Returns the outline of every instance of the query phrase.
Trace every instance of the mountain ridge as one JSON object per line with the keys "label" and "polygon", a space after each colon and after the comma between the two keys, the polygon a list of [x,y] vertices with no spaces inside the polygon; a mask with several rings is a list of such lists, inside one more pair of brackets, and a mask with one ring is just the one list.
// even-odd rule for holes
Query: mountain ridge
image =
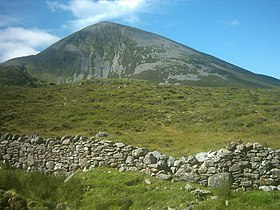
{"label": "mountain ridge", "polygon": [[89,26],[66,37],[55,43],[43,51],[36,55],[17,58],[12,59],[1,64],[1,66],[8,66],[24,68],[33,77],[53,83],[64,83],[96,77],[105,78],[129,78],[149,80],[159,84],[178,84],[196,86],[226,86],[249,87],[276,87],[280,86],[280,80],[263,75],[259,75],[236,66],[213,56],[203,53],[177,42],[159,35],[139,29],[114,23],[105,21]]}

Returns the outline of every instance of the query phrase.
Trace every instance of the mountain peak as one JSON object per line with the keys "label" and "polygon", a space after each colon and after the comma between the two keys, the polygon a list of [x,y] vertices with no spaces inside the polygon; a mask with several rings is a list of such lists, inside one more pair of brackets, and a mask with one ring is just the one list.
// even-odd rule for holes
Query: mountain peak
{"label": "mountain peak", "polygon": [[24,69],[33,76],[50,82],[61,83],[68,82],[96,77],[107,78],[132,78],[148,80],[158,83],[165,84],[176,84],[202,86],[224,86],[269,87],[280,86],[280,81],[269,77],[257,75],[216,58],[197,51],[188,47],[158,35],[135,28],[107,21],[103,21],[87,27],[59,41],[37,55],[13,59],[2,64],[2,66],[18,66]]}

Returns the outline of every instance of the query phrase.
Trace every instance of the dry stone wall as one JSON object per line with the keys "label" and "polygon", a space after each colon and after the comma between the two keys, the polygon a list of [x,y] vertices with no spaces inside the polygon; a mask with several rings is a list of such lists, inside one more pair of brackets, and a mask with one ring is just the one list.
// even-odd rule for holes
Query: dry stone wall
{"label": "dry stone wall", "polygon": [[164,180],[181,180],[198,183],[205,186],[216,187],[223,180],[232,181],[232,189],[254,189],[259,188],[265,190],[280,190],[280,150],[273,150],[258,143],[250,143],[244,144],[240,141],[231,143],[227,147],[216,151],[204,152],[178,159],[163,154],[157,151],[149,151],[148,149],[131,146],[124,143],[118,143],[103,139],[107,137],[105,133],[100,132],[94,137],[88,138],[80,135],[51,138],[45,139],[39,136],[23,136],[8,134],[4,135],[0,134],[0,159],[10,164],[11,166],[24,169],[28,171],[40,171],[47,174],[70,174],[79,169],[87,170],[97,167],[109,167],[116,168],[120,171],[143,171]]}

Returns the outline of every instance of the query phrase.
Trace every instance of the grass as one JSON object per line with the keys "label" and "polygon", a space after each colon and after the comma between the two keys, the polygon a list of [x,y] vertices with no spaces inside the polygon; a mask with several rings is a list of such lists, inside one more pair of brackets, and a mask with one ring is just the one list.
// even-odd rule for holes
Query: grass
{"label": "grass", "polygon": [[36,88],[0,87],[0,132],[7,132],[25,134],[38,134],[46,137],[53,136],[74,135],[78,133],[83,135],[90,136],[100,131],[105,131],[111,134],[111,140],[125,142],[132,145],[148,147],[176,157],[189,155],[198,152],[218,149],[225,146],[229,142],[241,139],[245,142],[257,141],[278,149],[280,145],[280,102],[280,89],[249,89],[227,88],[198,88],[182,86],[159,86],[145,81],[122,79],[97,79],[68,84]]}
{"label": "grass", "polygon": [[[17,170],[8,168],[1,163],[0,176],[0,189],[7,191],[11,191],[27,201],[29,209],[53,209],[60,205],[71,209],[92,210],[120,209],[122,210],[129,209],[133,210],[146,209],[166,209],[169,207],[179,209],[183,209],[189,206],[191,202],[194,202],[195,210],[202,210],[206,209],[213,210],[223,209],[234,210],[242,209],[255,210],[263,210],[268,209],[273,210],[277,210],[280,204],[280,192],[272,192],[268,193],[259,191],[247,192],[232,192],[230,196],[226,197],[228,205],[225,205],[226,200],[217,190],[213,190],[213,195],[219,195],[218,199],[212,200],[208,197],[198,201],[191,193],[185,190],[186,182],[172,182],[160,180],[140,172],[125,172],[121,173],[114,169],[99,168],[85,172],[79,172],[66,183],[63,181],[65,177],[48,176],[38,173],[27,173],[21,170]],[[201,186],[195,185],[195,187],[203,188]],[[148,185],[147,179],[150,183]]]}
{"label": "grass", "polygon": [[[258,141],[275,149],[280,147],[280,89],[209,88],[198,88],[183,86],[159,86],[145,81],[122,79],[95,79],[75,83],[34,88],[0,86],[0,133],[10,132],[29,135],[38,134],[45,137],[82,134],[88,136],[94,135],[99,131],[104,131],[111,134],[111,140],[144,147],[177,157],[185,156],[199,152],[213,150],[223,147],[229,142],[241,139],[245,142],[253,142]],[[30,209],[53,209],[59,204],[75,209],[167,209],[167,206],[180,209],[187,207],[195,198],[183,188],[186,183],[182,182],[173,183],[160,180],[138,172],[127,172],[121,173],[111,169],[97,169],[87,172],[77,174],[65,184],[64,177],[47,176],[37,173],[27,173],[0,165],[0,189],[17,193],[21,197],[26,199]],[[279,209],[280,203],[280,192],[267,193],[258,191],[248,192],[229,192],[225,189],[213,190],[214,195],[220,195],[217,200],[203,200],[195,204],[195,209],[224,209],[234,210],[241,209],[251,210]],[[152,184],[145,184],[145,179],[149,179]]]}

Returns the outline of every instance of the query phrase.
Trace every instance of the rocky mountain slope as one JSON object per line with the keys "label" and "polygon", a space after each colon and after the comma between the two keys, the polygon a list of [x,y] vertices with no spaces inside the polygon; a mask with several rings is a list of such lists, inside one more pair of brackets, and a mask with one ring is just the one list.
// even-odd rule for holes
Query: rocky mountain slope
{"label": "rocky mountain slope", "polygon": [[134,78],[148,80],[158,83],[171,84],[180,84],[200,86],[225,86],[260,87],[269,87],[280,86],[280,80],[275,79],[267,76],[255,74],[211,56],[200,52],[158,35],[154,34],[130,27],[108,22],[100,22],[79,31],[59,41],[37,55],[12,59],[1,64],[1,68],[9,66],[24,69],[31,75],[37,79],[55,83],[63,83],[92,78],[92,77],[107,78]]}

